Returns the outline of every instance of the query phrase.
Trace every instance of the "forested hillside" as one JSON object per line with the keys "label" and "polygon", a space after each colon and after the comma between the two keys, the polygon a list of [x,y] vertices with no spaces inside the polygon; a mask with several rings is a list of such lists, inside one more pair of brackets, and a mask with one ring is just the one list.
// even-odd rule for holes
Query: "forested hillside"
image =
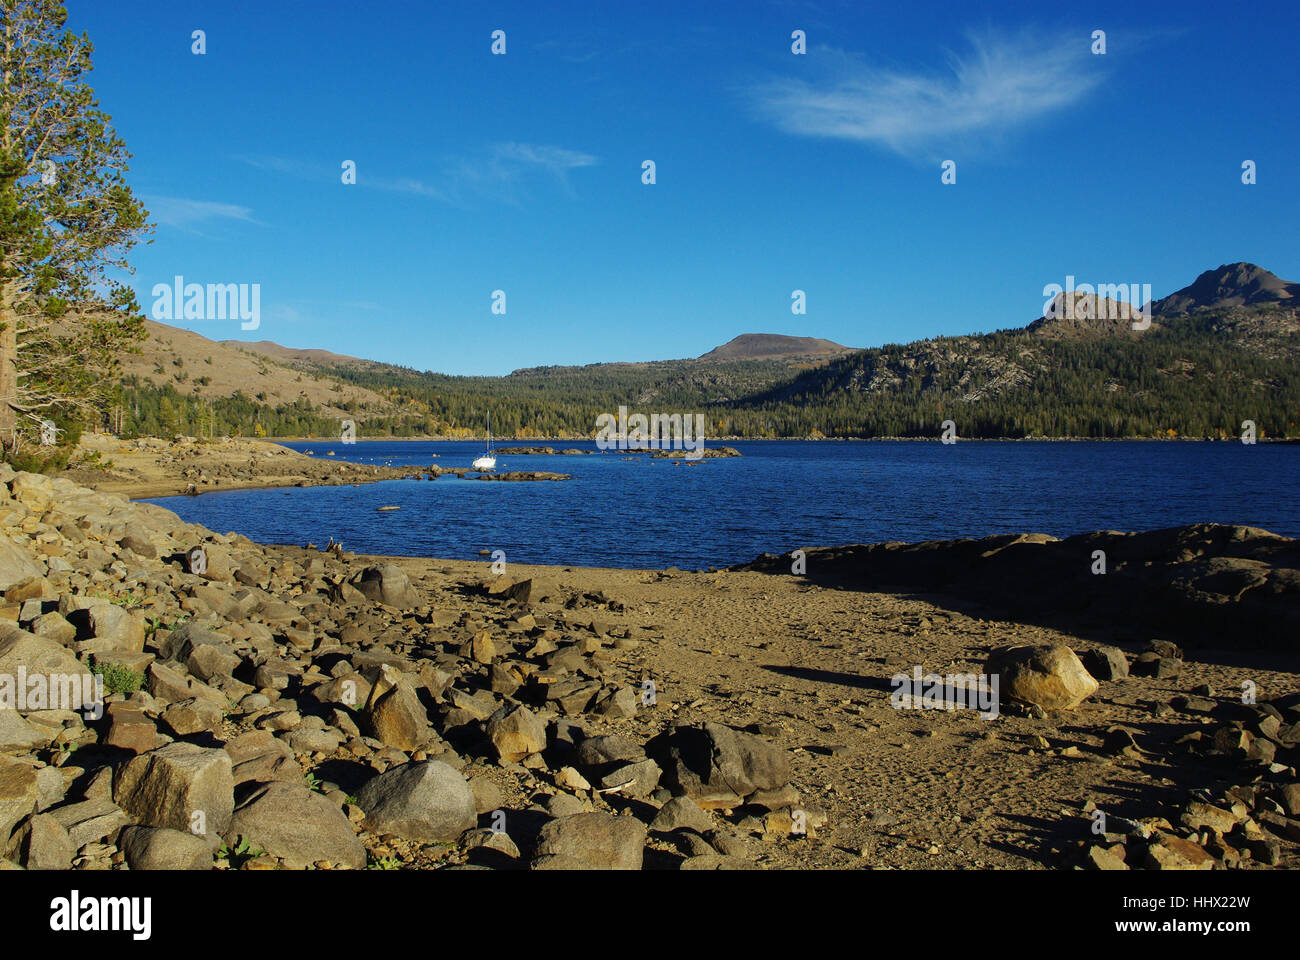
{"label": "forested hillside", "polygon": [[1202,274],[1193,284],[1152,305],[1150,329],[1135,331],[1127,320],[1045,321],[988,334],[930,339],[833,356],[716,360],[717,350],[699,359],[523,369],[504,377],[453,376],[263,344],[265,363],[329,388],[329,407],[304,395],[272,404],[267,394],[204,397],[135,377],[126,382],[127,432],[304,436],[337,435],[341,417],[354,417],[362,436],[480,436],[490,409],[494,435],[518,439],[591,437],[598,416],[626,405],[630,412],[703,413],[713,437],[934,437],[948,419],[963,437],[1236,437],[1244,420],[1254,420],[1261,437],[1300,436],[1300,328],[1294,286],[1251,264],[1230,264]]}

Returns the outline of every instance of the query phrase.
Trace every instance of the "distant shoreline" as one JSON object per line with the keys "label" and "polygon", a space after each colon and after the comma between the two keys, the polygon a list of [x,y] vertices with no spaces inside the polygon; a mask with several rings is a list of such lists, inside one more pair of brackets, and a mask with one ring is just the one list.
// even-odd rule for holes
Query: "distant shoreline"
{"label": "distant shoreline", "polygon": [[[438,467],[395,466],[378,463],[385,458],[369,448],[386,440],[435,444],[464,444],[468,441],[431,438],[378,438],[345,445],[321,438],[229,439],[202,442],[192,438],[169,441],[153,438],[127,441],[101,434],[85,434],[80,445],[99,458],[59,473],[75,482],[138,500],[239,490],[367,484],[383,480],[409,478],[431,471],[438,473]],[[653,456],[654,450],[604,451],[619,456]],[[1216,441],[1168,438],[1161,443],[1236,443],[1240,441]],[[943,442],[935,438],[879,438],[901,442],[928,443]],[[705,443],[706,454],[723,450],[725,442]],[[1296,445],[1298,441],[1259,439],[1260,444]],[[563,447],[573,448],[574,441],[561,441],[553,456],[564,456]],[[1118,441],[1072,439],[1054,442],[1098,443]],[[837,442],[867,444],[879,441],[862,439]],[[303,450],[288,446],[290,442],[307,447]],[[1141,442],[1148,438],[1127,438],[1128,442]],[[509,456],[533,456],[546,454],[522,453]],[[982,442],[1003,443],[1010,441],[989,439]],[[780,443],[821,442],[781,440]]]}

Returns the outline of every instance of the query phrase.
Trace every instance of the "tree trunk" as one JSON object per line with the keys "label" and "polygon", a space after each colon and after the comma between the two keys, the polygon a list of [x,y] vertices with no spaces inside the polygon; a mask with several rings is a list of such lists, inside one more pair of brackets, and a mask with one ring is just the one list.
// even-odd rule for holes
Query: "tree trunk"
{"label": "tree trunk", "polygon": [[[0,440],[6,447],[12,444],[17,420],[15,405],[18,401],[17,315],[14,302],[12,281],[8,278],[0,279]],[[5,103],[8,104],[11,79],[10,67],[13,48],[12,26],[7,17],[3,27],[3,45],[4,67],[0,79],[5,95]],[[0,146],[7,157],[12,144],[11,119],[7,109],[0,119]],[[0,258],[0,268],[8,267],[8,263]]]}
{"label": "tree trunk", "polygon": [[0,337],[0,441],[7,445],[12,442],[17,420],[16,405],[18,401],[17,364],[17,315],[11,304],[12,284],[0,281]]}

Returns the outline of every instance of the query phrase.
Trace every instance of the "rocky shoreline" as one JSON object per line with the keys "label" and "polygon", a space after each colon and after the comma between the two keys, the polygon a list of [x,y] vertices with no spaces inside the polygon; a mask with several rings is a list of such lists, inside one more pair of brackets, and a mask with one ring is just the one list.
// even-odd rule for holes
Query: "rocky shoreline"
{"label": "rocky shoreline", "polygon": [[[1060,539],[1044,534],[1018,534],[909,544],[893,542],[802,550],[808,577],[816,582],[848,588],[922,589],[967,601],[1020,621],[1068,624],[1100,634],[1138,637],[1153,631],[1169,631],[1192,643],[1213,643],[1227,635],[1239,646],[1296,651],[1296,637],[1300,627],[1300,542],[1256,528],[1215,524],[1195,525],[1136,533],[1101,531]],[[734,570],[789,571],[795,559],[767,554]]]}
{"label": "rocky shoreline", "polygon": [[356,463],[311,457],[269,441],[225,439],[209,441],[188,437],[123,440],[100,434],[86,434],[82,437],[77,463],[59,476],[106,493],[117,493],[140,499],[229,490],[357,484],[419,476],[420,470]]}
{"label": "rocky shoreline", "polygon": [[[843,556],[809,550],[807,577],[767,560],[765,569],[697,573],[510,566],[501,576],[487,563],[358,557],[343,550],[264,545],[183,522],[170,510],[3,467],[0,476],[0,695],[7,677],[102,676],[103,711],[30,699],[0,713],[0,865],[58,869],[477,868],[521,869],[996,868],[1199,869],[1297,865],[1300,678],[1293,650],[1242,663],[1232,643],[1185,653],[1167,639],[1130,646],[963,607],[960,582],[898,564],[900,578],[952,588],[957,595],[874,592],[880,554],[926,553],[957,570],[1015,552],[1022,544],[877,545]],[[1003,711],[994,719],[942,706],[898,709],[888,679],[918,666],[945,672],[984,670],[1004,677]],[[1293,542],[1243,528],[1187,528],[1152,540],[1201,552],[1178,563],[1269,557],[1259,590],[1284,596]],[[1187,582],[1196,595],[1220,584],[1212,570]],[[817,584],[812,572],[839,565],[841,582]],[[1258,702],[1242,703],[1247,681]]]}
{"label": "rocky shoreline", "polygon": [[469,467],[445,467],[435,464],[424,467],[395,467],[310,456],[268,441],[235,439],[207,441],[181,436],[169,441],[153,438],[124,441],[106,435],[84,435],[77,464],[59,475],[65,479],[104,492],[144,499],[222,491],[293,487],[366,484],[395,479],[435,480],[441,476],[518,482],[567,480],[570,475],[543,471],[480,472]]}

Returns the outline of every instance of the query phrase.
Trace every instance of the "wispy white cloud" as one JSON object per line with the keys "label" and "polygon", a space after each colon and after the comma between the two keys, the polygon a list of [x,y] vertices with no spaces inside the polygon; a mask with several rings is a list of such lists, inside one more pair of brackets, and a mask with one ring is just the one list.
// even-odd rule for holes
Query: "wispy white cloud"
{"label": "wispy white cloud", "polygon": [[589,154],[557,147],[524,143],[507,142],[495,145],[492,152],[498,163],[508,167],[513,164],[522,167],[539,167],[558,175],[562,174],[572,169],[593,166],[598,163],[597,158]]}
{"label": "wispy white cloud", "polygon": [[[569,190],[568,172],[598,164],[599,160],[593,155],[561,147],[517,142],[504,142],[490,145],[476,153],[445,157],[435,162],[433,174],[429,179],[413,176],[395,176],[372,172],[368,164],[358,163],[357,187],[421,197],[459,206],[475,196],[510,202],[516,202],[516,185],[539,173],[551,176]],[[256,168],[287,174],[300,179],[321,182],[339,180],[339,168],[323,164],[310,164],[287,158],[240,156],[240,160]]]}
{"label": "wispy white cloud", "polygon": [[1101,82],[1105,57],[1091,55],[1089,31],[1044,33],[1028,30],[1013,34],[990,32],[968,34],[969,51],[949,54],[947,70],[903,70],[869,64],[859,56],[829,47],[819,47],[808,54],[809,66],[821,71],[820,79],[778,78],[756,83],[748,90],[755,113],[791,134],[866,142],[906,155],[928,154],[940,146],[993,140],[1014,133],[1036,121],[1076,105]]}
{"label": "wispy white cloud", "polygon": [[539,42],[535,45],[537,50],[556,55],[561,60],[575,64],[586,63],[600,56],[598,41],[588,39],[582,40],[568,38],[561,40],[548,40]]}
{"label": "wispy white cloud", "polygon": [[287,304],[275,304],[270,306],[266,318],[270,324],[277,326],[294,325],[301,323],[304,318],[298,310]]}
{"label": "wispy white cloud", "polygon": [[322,167],[303,163],[294,159],[274,156],[254,155],[239,155],[236,159],[255,168],[284,173],[303,178],[317,178],[326,172]]}
{"label": "wispy white cloud", "polygon": [[220,220],[234,220],[258,224],[250,208],[241,205],[156,195],[143,195],[141,199],[153,220],[160,224],[180,228],[191,228],[199,224]]}
{"label": "wispy white cloud", "polygon": [[[303,181],[341,183],[342,159],[335,163],[305,162],[297,159],[276,156],[240,155],[235,158],[254,168],[288,175]],[[448,199],[444,191],[420,179],[411,177],[389,177],[372,175],[367,171],[358,175],[357,183],[360,187],[427,197],[444,201]]]}
{"label": "wispy white cloud", "polygon": [[448,201],[448,196],[445,191],[417,178],[403,177],[398,178],[368,177],[364,185],[389,192],[393,192],[425,197],[442,201]]}

